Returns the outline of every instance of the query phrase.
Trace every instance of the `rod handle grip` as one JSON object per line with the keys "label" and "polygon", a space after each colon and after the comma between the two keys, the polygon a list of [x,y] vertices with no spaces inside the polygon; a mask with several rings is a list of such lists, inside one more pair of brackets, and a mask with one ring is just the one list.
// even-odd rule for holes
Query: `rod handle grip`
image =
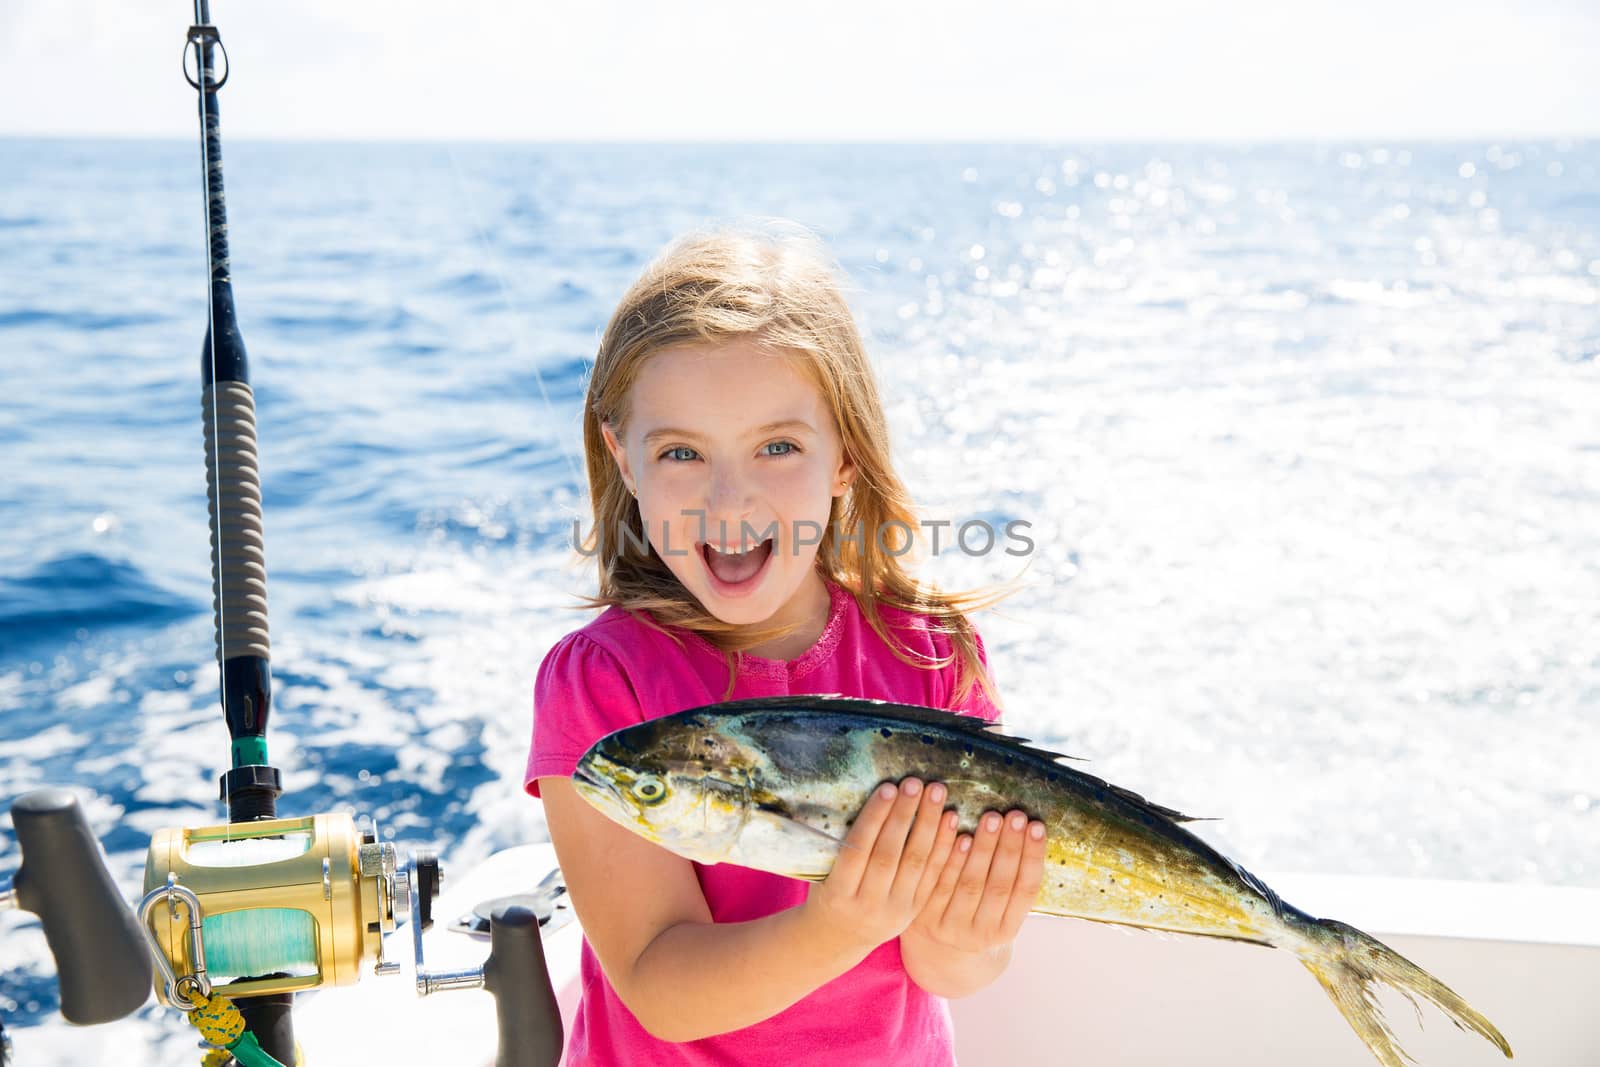
{"label": "rod handle grip", "polygon": [[132,911],[112,880],[100,849],[74,794],[66,789],[53,788],[31,791],[13,802],[11,813],[23,861],[13,880],[18,905],[38,916],[56,963],[62,1015],[75,1024],[98,1024],[121,1018],[142,1007],[153,989],[153,967],[147,942]]}
{"label": "rod handle grip", "polygon": [[484,965],[484,986],[496,999],[499,1039],[496,1067],[555,1067],[561,1057],[564,1035],[559,1007],[547,970],[537,916],[526,906],[514,904],[497,907],[491,915],[491,953]]}

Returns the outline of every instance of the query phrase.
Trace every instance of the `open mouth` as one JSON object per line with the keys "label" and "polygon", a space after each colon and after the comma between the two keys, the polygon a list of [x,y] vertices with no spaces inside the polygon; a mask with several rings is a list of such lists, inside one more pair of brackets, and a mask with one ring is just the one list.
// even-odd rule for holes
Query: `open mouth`
{"label": "open mouth", "polygon": [[771,537],[740,551],[738,546],[729,545],[726,553],[707,543],[701,543],[698,547],[702,559],[717,591],[724,595],[736,595],[753,589],[768,566],[774,551],[774,542]]}

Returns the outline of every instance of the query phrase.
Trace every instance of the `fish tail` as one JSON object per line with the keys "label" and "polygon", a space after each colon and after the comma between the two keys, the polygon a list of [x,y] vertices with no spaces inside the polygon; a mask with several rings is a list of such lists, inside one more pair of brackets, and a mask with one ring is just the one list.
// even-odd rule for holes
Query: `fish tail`
{"label": "fish tail", "polygon": [[1497,1046],[1508,1059],[1514,1055],[1504,1036],[1482,1015],[1470,1007],[1459,995],[1421,968],[1358,929],[1336,921],[1308,918],[1305,940],[1297,952],[1302,962],[1321,984],[1343,1016],[1384,1067],[1401,1067],[1412,1058],[1401,1048],[1373,996],[1373,983],[1383,983],[1403,994],[1421,1014],[1415,995],[1419,994],[1442,1010],[1460,1029],[1474,1031]]}

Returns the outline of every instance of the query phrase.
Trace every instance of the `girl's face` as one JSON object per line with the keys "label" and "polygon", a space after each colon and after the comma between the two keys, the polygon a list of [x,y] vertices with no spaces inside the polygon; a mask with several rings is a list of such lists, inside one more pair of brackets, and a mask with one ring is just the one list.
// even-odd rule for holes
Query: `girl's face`
{"label": "girl's face", "polygon": [[648,356],[630,392],[628,424],[620,440],[608,424],[603,435],[626,484],[635,491],[649,542],[668,567],[709,613],[730,624],[788,623],[794,608],[820,591],[806,588],[833,498],[843,494],[852,476],[831,411],[795,356],[744,340],[675,346]]}

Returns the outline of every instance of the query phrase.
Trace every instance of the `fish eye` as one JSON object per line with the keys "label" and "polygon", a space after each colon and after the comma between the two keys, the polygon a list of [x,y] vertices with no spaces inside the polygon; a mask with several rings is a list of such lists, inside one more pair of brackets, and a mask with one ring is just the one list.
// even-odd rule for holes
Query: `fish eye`
{"label": "fish eye", "polygon": [[644,803],[653,805],[659,803],[666,797],[666,786],[659,778],[652,776],[646,776],[638,780],[634,785],[632,791],[637,798]]}

